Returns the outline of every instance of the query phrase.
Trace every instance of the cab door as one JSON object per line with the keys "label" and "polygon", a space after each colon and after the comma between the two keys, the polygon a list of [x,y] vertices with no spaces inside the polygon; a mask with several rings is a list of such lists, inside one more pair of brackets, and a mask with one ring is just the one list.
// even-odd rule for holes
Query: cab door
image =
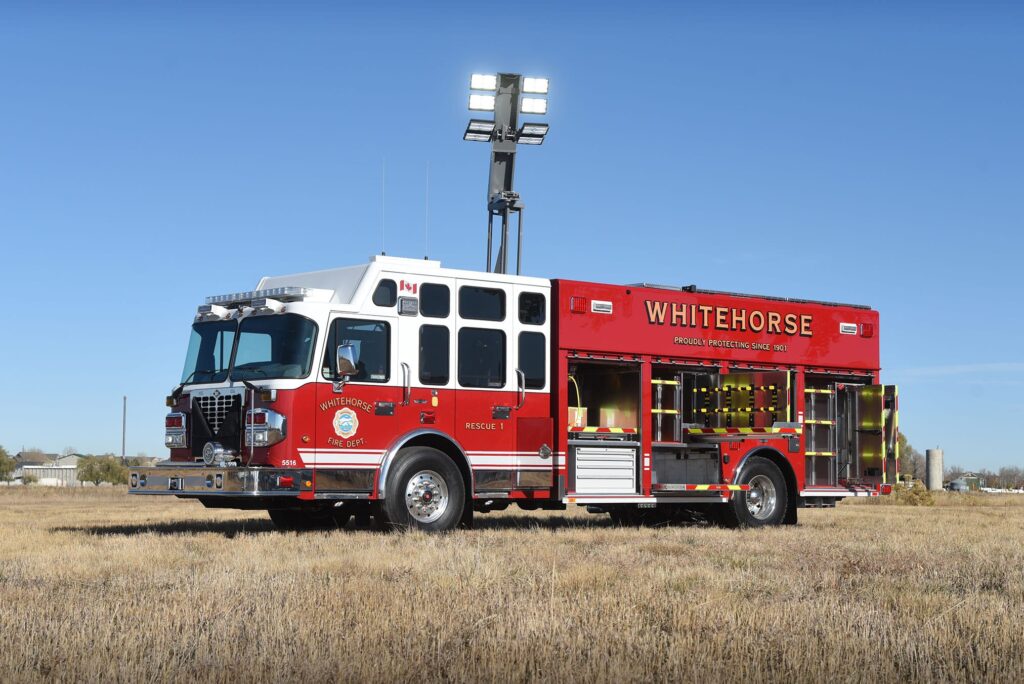
{"label": "cab door", "polygon": [[406,386],[402,404],[397,407],[402,434],[421,429],[452,435],[455,418],[455,375],[453,371],[455,354],[454,311],[452,304],[453,279],[430,278],[411,283],[401,280],[398,306],[399,368]]}
{"label": "cab door", "polygon": [[550,308],[550,289],[546,287],[515,285],[515,317],[513,323],[515,349],[514,353],[518,396],[515,411],[516,441],[516,489],[551,489],[554,485],[555,457],[553,453],[554,437],[554,421],[552,415],[550,395],[551,369]]}
{"label": "cab door", "polygon": [[454,427],[454,434],[469,458],[474,476],[475,490],[479,492],[512,490],[516,484],[516,407],[520,396],[515,358],[514,316],[515,289],[511,284],[457,278],[455,298],[456,399],[457,415]]}
{"label": "cab door", "polygon": [[[324,356],[317,386],[314,444],[300,450],[306,465],[314,467],[316,492],[368,492],[374,491],[376,472],[395,432],[399,415],[396,409],[402,402],[404,390],[397,357],[399,327],[394,316],[382,316],[373,314],[335,313],[329,318]],[[338,385],[335,362],[337,345],[352,344],[357,357],[357,373]]]}

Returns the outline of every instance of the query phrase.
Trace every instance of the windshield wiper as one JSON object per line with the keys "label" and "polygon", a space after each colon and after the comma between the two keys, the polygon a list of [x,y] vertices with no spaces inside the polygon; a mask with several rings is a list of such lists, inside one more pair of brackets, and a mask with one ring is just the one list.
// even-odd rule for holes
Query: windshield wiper
{"label": "windshield wiper", "polygon": [[[217,371],[206,369],[195,369],[172,391],[171,396],[176,401],[180,396],[184,387],[191,382],[195,375],[200,372],[209,374],[211,378],[221,371]],[[207,382],[212,382],[212,378],[211,380],[207,380]]]}

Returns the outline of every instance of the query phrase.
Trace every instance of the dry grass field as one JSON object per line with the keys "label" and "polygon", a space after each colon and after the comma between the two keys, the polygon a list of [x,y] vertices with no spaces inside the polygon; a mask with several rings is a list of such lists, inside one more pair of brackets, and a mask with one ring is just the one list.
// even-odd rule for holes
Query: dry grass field
{"label": "dry grass field", "polygon": [[262,513],[206,510],[194,502],[130,497],[116,489],[61,490],[0,488],[0,681],[508,681],[1017,681],[1024,676],[1024,496],[943,497],[932,508],[844,503],[834,510],[803,510],[799,527],[744,532],[702,527],[632,529],[611,527],[605,516],[511,512],[478,516],[478,529],[439,536],[352,531],[285,533],[275,531]]}

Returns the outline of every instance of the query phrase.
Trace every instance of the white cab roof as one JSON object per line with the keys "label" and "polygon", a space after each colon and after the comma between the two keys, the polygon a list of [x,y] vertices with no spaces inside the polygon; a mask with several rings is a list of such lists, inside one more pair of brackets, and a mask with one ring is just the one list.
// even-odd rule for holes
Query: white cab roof
{"label": "white cab roof", "polygon": [[358,305],[372,290],[381,276],[386,274],[398,277],[447,278],[469,279],[482,282],[525,285],[533,287],[550,287],[550,279],[443,268],[440,261],[386,256],[372,256],[368,264],[279,276],[264,276],[255,289],[260,290],[282,287],[304,287],[333,291],[330,302],[336,305],[347,306]]}

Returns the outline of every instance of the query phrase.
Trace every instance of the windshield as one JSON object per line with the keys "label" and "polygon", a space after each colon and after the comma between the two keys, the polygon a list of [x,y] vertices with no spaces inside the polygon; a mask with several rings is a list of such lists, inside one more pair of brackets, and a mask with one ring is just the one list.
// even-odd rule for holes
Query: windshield
{"label": "windshield", "polygon": [[234,380],[256,380],[270,378],[305,378],[310,372],[317,327],[311,320],[295,314],[249,317],[241,322],[231,375]]}
{"label": "windshield", "polygon": [[220,382],[227,378],[237,325],[235,321],[202,322],[193,324],[191,336],[181,380],[181,384]]}
{"label": "windshield", "polygon": [[250,317],[243,320],[240,325],[235,320],[194,323],[181,381],[182,384],[223,382],[229,377],[235,380],[302,378],[309,374],[318,326],[310,320],[295,314]]}

